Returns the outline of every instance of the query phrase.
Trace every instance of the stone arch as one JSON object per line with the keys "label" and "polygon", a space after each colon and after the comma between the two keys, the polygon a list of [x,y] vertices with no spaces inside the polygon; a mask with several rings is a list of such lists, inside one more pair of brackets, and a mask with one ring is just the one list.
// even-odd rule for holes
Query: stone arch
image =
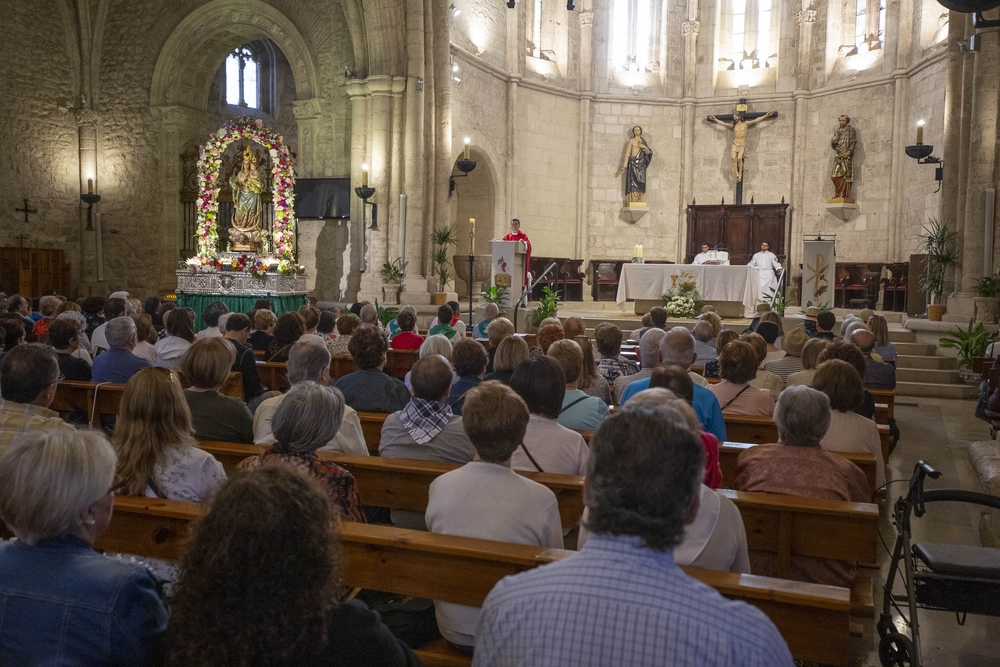
{"label": "stone arch", "polygon": [[152,107],[181,106],[198,110],[205,110],[212,80],[226,55],[240,44],[260,39],[269,39],[281,49],[292,69],[297,99],[306,100],[322,96],[315,57],[304,38],[292,22],[281,12],[260,0],[215,0],[189,13],[173,31],[162,49],[154,70],[150,99]]}
{"label": "stone arch", "polygon": [[[452,173],[459,176],[455,178],[455,198],[450,205],[452,222],[456,226],[458,241],[454,251],[456,256],[468,256],[470,244],[468,222],[469,217],[476,218],[475,255],[487,255],[491,253],[490,240],[497,237],[496,232],[498,224],[503,228],[503,222],[498,216],[503,216],[502,195],[497,178],[495,166],[484,149],[478,146],[470,145],[470,158],[477,163],[477,167],[466,176],[461,176],[461,172],[455,166]],[[468,293],[464,280],[459,279],[456,283],[457,289],[467,297]],[[455,162],[463,158],[461,152],[455,157]],[[467,265],[463,272],[467,273]]]}

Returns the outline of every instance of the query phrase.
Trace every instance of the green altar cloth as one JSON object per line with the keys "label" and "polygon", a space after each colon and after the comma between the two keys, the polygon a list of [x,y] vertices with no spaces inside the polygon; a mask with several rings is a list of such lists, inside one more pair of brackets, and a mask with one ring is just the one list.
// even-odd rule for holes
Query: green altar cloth
{"label": "green altar cloth", "polygon": [[247,313],[251,310],[259,299],[267,299],[271,301],[275,315],[280,315],[285,312],[295,311],[302,306],[308,304],[308,299],[304,294],[280,296],[258,295],[234,295],[189,293],[177,292],[177,304],[179,308],[191,308],[195,314],[195,328],[197,332],[205,327],[201,317],[203,310],[211,303],[215,301],[221,301],[225,303],[231,312]]}

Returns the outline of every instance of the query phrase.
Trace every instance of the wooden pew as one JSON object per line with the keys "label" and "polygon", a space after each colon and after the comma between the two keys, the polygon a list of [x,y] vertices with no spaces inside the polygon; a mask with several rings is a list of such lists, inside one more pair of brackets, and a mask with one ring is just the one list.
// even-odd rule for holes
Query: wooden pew
{"label": "wooden pew", "polygon": [[[719,449],[719,459],[722,472],[723,485],[731,485],[735,477],[735,469],[738,456],[744,451],[757,445],[753,443],[729,442],[721,443]],[[874,457],[863,453],[847,452],[831,452],[839,455],[854,463],[864,472],[868,481],[870,493],[874,495],[876,488],[876,463]]]}
{"label": "wooden pew", "polygon": [[358,367],[350,355],[334,355],[331,359],[330,373],[331,377],[331,383],[350,373],[357,371]]}
{"label": "wooden pew", "polygon": [[[341,525],[343,580],[349,585],[479,607],[499,579],[564,558],[570,552],[535,547],[346,522]],[[849,639],[849,593],[846,589],[686,567],[685,572],[732,599],[740,599],[756,606],[772,619],[797,659],[845,666]],[[113,517],[108,531],[97,540],[96,548],[170,560],[178,559],[189,536],[189,525],[207,510],[196,503],[143,498],[116,497]],[[439,641],[433,651],[418,652],[427,665],[470,664],[457,660],[453,653],[442,653]]]}
{"label": "wooden pew", "polygon": [[370,453],[377,455],[381,438],[381,433],[382,427],[389,414],[386,413],[357,412],[360,421],[365,441]]}
{"label": "wooden pew", "polygon": [[287,376],[287,366],[285,362],[258,361],[256,363],[257,369],[262,385],[270,390],[282,392],[287,391],[290,386]]}
{"label": "wooden pew", "polygon": [[[877,404],[881,403],[886,405],[886,411],[887,417],[894,417],[894,398],[895,394],[894,390],[880,389],[868,389],[872,394]],[[889,423],[887,421],[883,423]]]}
{"label": "wooden pew", "polygon": [[536,338],[536,334],[532,333],[514,333],[515,336],[523,338],[527,344],[530,349],[537,345]]}
{"label": "wooden pew", "polygon": [[[789,579],[792,557],[821,558],[856,562],[863,567],[877,568],[877,555],[879,510],[877,505],[869,503],[855,503],[769,494],[725,490],[718,491],[731,499],[739,509],[746,531],[749,551],[774,554],[777,558],[775,577]],[[873,596],[873,578],[864,576],[857,576],[851,588],[851,616],[872,618],[874,613]]]}
{"label": "wooden pew", "polygon": [[[54,400],[50,409],[61,412],[79,412],[85,414],[89,423],[95,428],[101,429],[101,415],[117,415],[125,384],[98,383],[62,380],[58,383]],[[232,372],[221,390],[224,395],[243,398],[242,373]],[[186,385],[183,379],[178,373],[182,386]]]}
{"label": "wooden pew", "polygon": [[[767,417],[739,415],[724,415],[726,430],[727,441],[760,444],[778,443],[777,429],[772,419]],[[883,461],[888,462],[891,440],[891,433],[887,424],[878,424]]]}
{"label": "wooden pew", "polygon": [[[411,369],[413,365],[419,358],[419,350],[400,350],[390,349],[387,354],[387,360],[385,368],[393,377],[402,380]],[[471,337],[471,331],[466,333]]]}

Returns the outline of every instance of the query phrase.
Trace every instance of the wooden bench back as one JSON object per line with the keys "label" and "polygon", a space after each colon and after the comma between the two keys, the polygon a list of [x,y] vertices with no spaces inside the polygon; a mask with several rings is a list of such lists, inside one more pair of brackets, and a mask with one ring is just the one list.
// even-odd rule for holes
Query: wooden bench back
{"label": "wooden bench back", "polygon": [[287,375],[287,367],[286,362],[256,361],[257,370],[262,384],[270,390],[282,392],[287,391],[290,386]]}
{"label": "wooden bench back", "polygon": [[[727,442],[720,444],[719,450],[719,459],[722,472],[723,485],[729,486],[733,483],[738,456],[749,448],[756,446],[755,443]],[[842,456],[856,465],[864,472],[868,482],[870,493],[874,494],[876,490],[876,462],[874,457],[867,454],[852,452],[829,452]]]}
{"label": "wooden bench back", "polygon": [[358,416],[361,423],[363,433],[369,452],[377,455],[381,438],[381,431],[388,414],[384,413],[358,412]]}
{"label": "wooden bench back", "polygon": [[[419,532],[378,525],[347,523],[341,524],[342,576],[347,585],[480,607],[499,579],[569,556],[568,551]],[[796,659],[839,665],[846,664],[849,635],[850,592],[846,589],[747,575],[685,567],[687,574],[718,590],[722,595],[754,604],[772,619]],[[96,548],[170,560],[178,559],[189,536],[191,522],[203,515],[207,508],[194,503],[143,498],[117,497],[110,527],[97,541]]]}
{"label": "wooden bench back", "polygon": [[[768,444],[778,442],[778,434],[776,426],[771,418],[766,417],[739,415],[723,415],[726,426],[726,441],[756,444]],[[888,461],[891,438],[890,430],[888,424],[878,424],[883,461]]]}
{"label": "wooden bench back", "polygon": [[[894,417],[894,400],[895,394],[894,390],[880,389],[869,389],[875,400],[876,404],[882,403],[886,405],[886,413],[887,417]],[[884,423],[888,423],[887,419]]]}
{"label": "wooden bench back", "polygon": [[[101,383],[62,380],[58,383],[55,396],[50,409],[61,412],[77,412],[85,414],[89,423],[95,428],[101,429],[101,415],[117,415],[125,384]],[[221,390],[224,395],[243,398],[242,373],[232,372]],[[182,386],[186,386],[183,376],[178,374]]]}
{"label": "wooden bench back", "polygon": [[350,355],[334,355],[331,359],[330,373],[332,382],[358,370],[358,367]]}

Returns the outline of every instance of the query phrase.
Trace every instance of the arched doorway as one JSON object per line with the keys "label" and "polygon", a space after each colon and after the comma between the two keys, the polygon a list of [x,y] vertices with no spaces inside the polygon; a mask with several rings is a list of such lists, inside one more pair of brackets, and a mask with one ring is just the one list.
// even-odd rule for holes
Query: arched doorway
{"label": "arched doorway", "polygon": [[[492,166],[484,154],[478,148],[470,148],[470,159],[477,163],[477,167],[466,176],[455,167],[452,172],[451,209],[451,219],[456,228],[458,239],[454,254],[467,259],[470,247],[470,240],[469,218],[475,218],[475,255],[491,255],[490,241],[494,238],[496,199],[496,191]],[[461,278],[456,278],[456,292],[468,299],[468,285]],[[468,271],[467,260],[464,273]]]}

